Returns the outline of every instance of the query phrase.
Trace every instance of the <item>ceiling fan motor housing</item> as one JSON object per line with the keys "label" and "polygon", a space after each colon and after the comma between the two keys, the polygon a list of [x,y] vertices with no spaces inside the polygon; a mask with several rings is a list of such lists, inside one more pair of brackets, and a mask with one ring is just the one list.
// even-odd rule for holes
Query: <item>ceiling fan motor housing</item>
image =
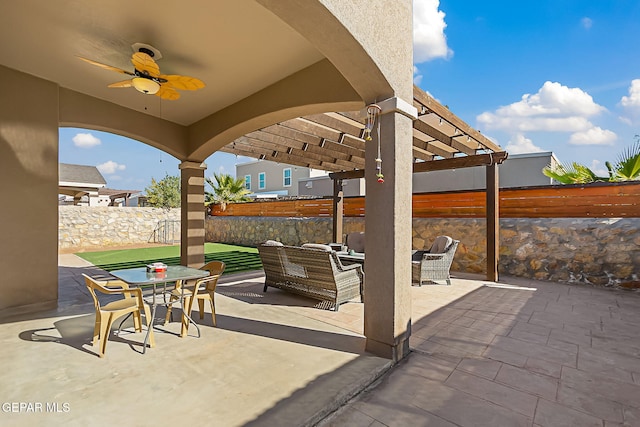
{"label": "ceiling fan motor housing", "polygon": [[150,45],[143,43],[134,43],[132,46],[133,51],[136,52],[142,52],[147,54],[156,60],[156,61],[161,59],[162,55],[160,51],[156,48]]}

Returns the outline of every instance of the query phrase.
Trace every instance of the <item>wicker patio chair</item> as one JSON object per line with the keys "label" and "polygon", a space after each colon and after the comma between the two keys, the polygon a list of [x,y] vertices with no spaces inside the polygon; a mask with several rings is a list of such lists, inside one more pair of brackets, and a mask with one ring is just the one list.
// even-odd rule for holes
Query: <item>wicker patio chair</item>
{"label": "wicker patio chair", "polygon": [[412,280],[420,286],[426,281],[434,282],[438,280],[445,280],[447,285],[451,285],[450,276],[450,269],[459,241],[455,240],[448,236],[438,236],[431,247],[428,251],[414,251],[412,258]]}

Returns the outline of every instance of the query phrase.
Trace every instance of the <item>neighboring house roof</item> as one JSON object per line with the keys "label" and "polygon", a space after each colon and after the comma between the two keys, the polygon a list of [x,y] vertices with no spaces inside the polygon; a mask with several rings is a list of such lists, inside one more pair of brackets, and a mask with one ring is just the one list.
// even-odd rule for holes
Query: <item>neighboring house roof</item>
{"label": "neighboring house roof", "polygon": [[106,186],[106,181],[102,175],[96,167],[92,166],[69,164],[59,163],[59,186],[75,186],[101,188]]}
{"label": "neighboring house roof", "polygon": [[101,188],[98,192],[99,195],[103,195],[111,197],[131,197],[132,195],[136,195],[141,194],[141,190],[133,190],[119,189]]}
{"label": "neighboring house roof", "polygon": [[122,190],[116,189],[102,188],[97,191],[100,196],[106,196],[110,198],[112,204],[118,199],[124,199],[126,204],[128,204],[127,200],[135,196],[141,196],[141,190]]}

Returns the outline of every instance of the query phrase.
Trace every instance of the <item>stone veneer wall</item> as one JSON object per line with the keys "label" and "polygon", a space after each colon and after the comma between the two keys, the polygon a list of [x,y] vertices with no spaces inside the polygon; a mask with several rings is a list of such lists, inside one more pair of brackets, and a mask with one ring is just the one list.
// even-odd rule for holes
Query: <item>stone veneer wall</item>
{"label": "stone veneer wall", "polygon": [[[616,219],[562,218],[500,219],[500,253],[499,270],[501,274],[520,277],[573,283],[588,283],[609,286],[638,281],[640,273],[640,218]],[[332,218],[228,217],[216,217],[208,216],[206,222],[206,241],[254,246],[268,239],[275,239],[289,245],[299,245],[309,242],[325,243],[331,241]],[[485,239],[485,219],[437,219],[413,219],[413,249],[428,248],[437,235],[449,235],[461,241],[451,271],[478,273],[486,273]],[[364,231],[364,220],[360,218],[345,218],[344,234],[354,231]]]}
{"label": "stone veneer wall", "polygon": [[158,208],[137,208],[70,206],[59,206],[59,248],[74,248],[111,246],[146,243],[155,241],[155,232],[160,221],[169,220],[180,221],[180,209],[165,210]]}

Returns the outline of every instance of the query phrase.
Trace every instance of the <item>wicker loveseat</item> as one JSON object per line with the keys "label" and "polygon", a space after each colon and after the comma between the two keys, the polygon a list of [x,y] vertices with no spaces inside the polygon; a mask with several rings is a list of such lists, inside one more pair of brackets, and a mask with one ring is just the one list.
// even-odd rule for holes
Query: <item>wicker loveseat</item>
{"label": "wicker loveseat", "polygon": [[364,281],[364,274],[361,266],[356,264],[343,266],[336,253],[329,246],[323,245],[307,244],[302,247],[286,246],[274,241],[268,241],[258,246],[259,252],[265,273],[265,279],[264,292],[271,286],[316,299],[332,303],[332,307],[336,312],[340,305],[357,297],[362,301],[362,296]]}

